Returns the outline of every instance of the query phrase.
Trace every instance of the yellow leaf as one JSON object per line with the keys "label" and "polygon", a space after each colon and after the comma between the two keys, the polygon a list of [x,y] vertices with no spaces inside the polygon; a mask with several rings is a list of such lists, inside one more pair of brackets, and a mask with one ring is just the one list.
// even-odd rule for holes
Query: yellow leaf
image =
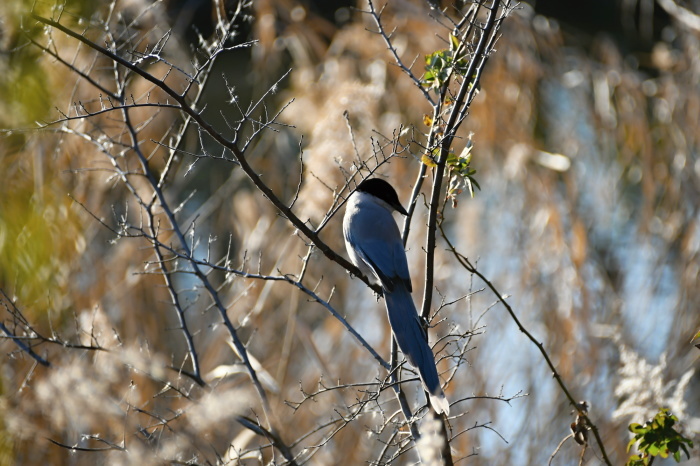
{"label": "yellow leaf", "polygon": [[433,122],[433,120],[431,116],[427,114],[424,114],[423,118],[423,122],[425,125],[429,127],[432,126]]}
{"label": "yellow leaf", "polygon": [[432,168],[437,167],[437,164],[429,155],[425,154],[421,157],[421,162],[427,166]]}

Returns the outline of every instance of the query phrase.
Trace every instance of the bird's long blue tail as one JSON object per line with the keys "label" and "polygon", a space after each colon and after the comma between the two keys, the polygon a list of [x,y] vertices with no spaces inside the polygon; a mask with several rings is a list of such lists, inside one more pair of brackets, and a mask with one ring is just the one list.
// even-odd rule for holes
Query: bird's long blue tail
{"label": "bird's long blue tail", "polygon": [[409,361],[418,371],[425,390],[429,393],[431,404],[438,413],[449,414],[449,404],[441,387],[432,351],[422,328],[411,294],[403,284],[397,283],[391,292],[385,291],[384,295],[390,324],[399,347]]}

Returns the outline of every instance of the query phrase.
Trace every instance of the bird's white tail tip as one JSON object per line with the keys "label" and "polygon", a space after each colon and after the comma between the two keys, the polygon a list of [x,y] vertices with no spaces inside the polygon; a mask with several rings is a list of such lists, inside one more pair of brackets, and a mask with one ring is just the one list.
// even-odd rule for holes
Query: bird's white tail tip
{"label": "bird's white tail tip", "polygon": [[432,394],[429,394],[430,403],[438,414],[442,414],[443,413],[447,416],[450,410],[449,402],[446,397],[441,390],[440,393],[436,395]]}

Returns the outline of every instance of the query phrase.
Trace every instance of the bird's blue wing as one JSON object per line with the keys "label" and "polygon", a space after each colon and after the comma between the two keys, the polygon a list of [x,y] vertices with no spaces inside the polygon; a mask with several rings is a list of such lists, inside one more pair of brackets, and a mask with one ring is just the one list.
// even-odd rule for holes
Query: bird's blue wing
{"label": "bird's blue wing", "polygon": [[397,279],[401,280],[408,291],[412,293],[412,288],[410,275],[408,267],[406,254],[402,243],[400,242],[394,245],[393,260],[396,280]]}
{"label": "bird's blue wing", "polygon": [[366,197],[360,197],[351,202],[346,213],[343,224],[343,230],[351,257],[354,255],[371,269],[375,276],[386,290],[391,291],[397,283],[401,283],[406,289],[411,290],[410,276],[405,253],[399,230],[390,210]]}
{"label": "bird's blue wing", "polygon": [[384,241],[370,241],[364,240],[361,247],[357,247],[356,249],[363,261],[372,269],[384,288],[388,291],[392,291],[397,282],[401,282],[410,292],[412,288],[406,257],[401,241],[388,244]]}

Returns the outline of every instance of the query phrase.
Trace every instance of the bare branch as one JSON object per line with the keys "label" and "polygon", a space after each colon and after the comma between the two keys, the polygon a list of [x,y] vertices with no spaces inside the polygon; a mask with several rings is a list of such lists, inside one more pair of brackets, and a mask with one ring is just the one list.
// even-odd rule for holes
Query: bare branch
{"label": "bare branch", "polygon": [[410,68],[405,65],[399,56],[398,52],[391,41],[391,37],[394,33],[387,34],[382,23],[381,18],[382,12],[386,5],[379,11],[377,11],[372,0],[368,0],[369,11],[362,11],[362,12],[371,16],[375,23],[378,29],[375,33],[379,34],[383,39],[396,64],[413,82],[422,93],[426,100],[434,107],[436,104],[429,92],[425,89],[421,80],[414,75]]}
{"label": "bare branch", "polygon": [[506,299],[506,296],[502,294],[496,289],[495,285],[490,281],[472,265],[468,258],[459,253],[450,241],[440,225],[441,236],[447,243],[449,249],[457,260],[466,270],[480,278],[484,283],[494,294],[505,308],[521,332],[534,343],[542,355],[551,371],[554,378],[571,405],[575,407],[581,417],[590,427],[593,432],[606,464],[612,465],[607,455],[604,444],[600,436],[596,425],[592,423],[587,415],[582,409],[580,405],[572,395],[550,358],[542,343],[537,340],[521,323],[514,311]]}

